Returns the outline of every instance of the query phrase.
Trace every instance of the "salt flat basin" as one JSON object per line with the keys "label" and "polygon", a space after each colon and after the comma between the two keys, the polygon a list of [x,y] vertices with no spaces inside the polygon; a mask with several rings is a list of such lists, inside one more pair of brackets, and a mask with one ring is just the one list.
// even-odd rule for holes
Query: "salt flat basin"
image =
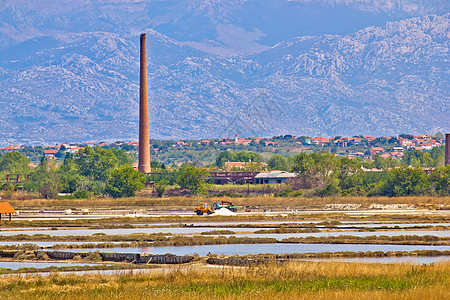
{"label": "salt flat basin", "polygon": [[359,227],[376,228],[384,226],[391,227],[398,227],[402,228],[415,227],[436,226],[450,226],[450,223],[381,223],[377,224],[344,224],[336,225],[337,228],[342,227],[350,227],[354,226],[355,227]]}
{"label": "salt flat basin", "polygon": [[259,254],[269,253],[274,254],[299,253],[343,252],[346,251],[352,252],[381,251],[385,252],[390,251],[402,251],[431,250],[446,251],[450,250],[450,246],[435,246],[413,245],[390,245],[368,244],[286,244],[278,243],[276,244],[237,244],[215,245],[185,246],[145,247],[140,248],[136,247],[130,248],[110,248],[102,249],[98,248],[80,249],[65,249],[56,251],[81,252],[91,252],[95,251],[106,252],[132,253],[163,254],[170,253],[176,255],[191,255],[196,253],[201,256],[206,256],[210,253],[213,254],[236,255]]}
{"label": "salt flat basin", "polygon": [[[59,241],[0,241],[0,246],[7,246],[18,245],[31,244],[35,245],[39,247],[52,247],[53,245],[62,244],[73,244],[77,245],[86,244],[94,244],[103,243],[101,242],[75,241],[71,242]],[[107,243],[118,244],[122,242],[111,241]]]}
{"label": "salt flat basin", "polygon": [[255,231],[260,229],[258,228],[215,228],[211,227],[207,228],[175,227],[169,227],[167,228],[131,228],[109,229],[73,229],[51,230],[37,230],[17,231],[13,230],[3,231],[0,232],[0,236],[9,236],[21,234],[33,235],[36,234],[41,234],[53,236],[92,235],[98,233],[103,233],[109,235],[127,235],[135,233],[146,233],[151,234],[155,233],[172,234],[186,234],[199,233],[207,231],[219,230],[231,230],[235,232],[242,232]]}
{"label": "salt flat basin", "polygon": [[35,268],[40,269],[38,268],[55,267],[80,266],[86,266],[86,265],[90,266],[97,265],[97,264],[80,263],[62,262],[30,262],[8,261],[0,261],[0,268],[2,268],[16,270],[20,268]]}
{"label": "salt flat basin", "polygon": [[[180,224],[183,224],[188,226],[191,225],[198,227],[209,226],[240,225],[244,224],[253,225],[277,225],[284,224],[293,225],[297,224],[302,225],[309,224],[313,224],[318,227],[323,227],[326,225],[316,225],[328,220],[321,221],[233,221],[225,222],[221,221],[213,222],[206,222],[170,223],[158,223],[136,224],[132,224],[135,226],[145,225],[150,226],[158,226],[162,227],[167,226],[176,226]],[[352,226],[359,227],[377,227],[386,226],[391,227],[398,226],[402,228],[404,227],[425,226],[450,226],[450,223],[445,222],[437,223],[403,223],[396,221],[341,221],[339,225],[334,225],[337,227],[348,227]]]}
{"label": "salt flat basin", "polygon": [[301,233],[285,233],[251,234],[239,234],[239,233],[228,235],[220,235],[227,237],[234,236],[238,237],[255,238],[274,238],[280,240],[287,238],[319,237],[344,236],[355,236],[359,237],[376,236],[390,236],[388,237],[407,235],[428,236],[428,235],[440,237],[450,237],[450,231],[414,231],[403,230],[401,231],[378,231],[372,232],[366,231],[362,232],[354,231],[327,232]]}
{"label": "salt flat basin", "polygon": [[2,232],[9,231],[26,231],[33,230],[31,231],[40,230],[50,230],[50,228],[48,227],[22,227],[24,228],[17,227],[13,227],[9,228],[5,227],[1,227],[0,230],[0,235]]}
{"label": "salt flat basin", "polygon": [[427,264],[443,262],[450,262],[450,256],[435,256],[431,257],[427,256],[406,256],[404,257],[365,257],[343,258],[323,258],[301,259],[301,261],[306,261],[329,262],[344,262],[367,263],[384,263],[388,264],[393,263],[418,264]]}
{"label": "salt flat basin", "polygon": [[[28,230],[24,231],[20,230],[14,230],[0,231],[0,236],[9,236],[21,234],[33,235],[37,234],[41,234],[53,236],[73,236],[78,235],[89,236],[94,234],[103,233],[107,235],[127,235],[135,233],[143,233],[152,234],[156,233],[169,234],[195,234],[217,230],[229,230],[238,234],[244,232],[254,232],[265,228],[246,228],[224,227],[165,227],[157,228],[130,228],[108,229],[88,229],[84,228],[76,229],[46,230]],[[297,236],[320,236],[343,235],[354,235],[358,236],[377,235],[425,235],[450,236],[450,230],[444,230],[438,231],[434,230],[421,230],[399,231],[392,230],[390,231],[358,232],[333,232],[305,233],[297,234]],[[252,237],[256,237],[256,235],[252,235]]]}

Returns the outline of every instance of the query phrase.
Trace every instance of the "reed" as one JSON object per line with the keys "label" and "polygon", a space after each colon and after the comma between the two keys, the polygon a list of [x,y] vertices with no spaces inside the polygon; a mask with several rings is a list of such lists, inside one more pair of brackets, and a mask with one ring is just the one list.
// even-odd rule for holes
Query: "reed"
{"label": "reed", "polygon": [[[162,246],[182,246],[205,245],[238,244],[263,244],[286,243],[317,244],[385,244],[408,245],[450,245],[450,238],[427,235],[423,236],[411,235],[387,236],[356,236],[346,235],[322,237],[296,237],[286,238],[281,241],[271,237],[257,237],[215,236],[202,235],[188,236],[177,235],[175,236],[166,236],[162,234],[155,234],[136,233],[127,235],[114,235],[96,234],[89,236],[54,236],[38,234],[34,235],[28,235],[0,236],[0,241],[27,241],[28,243],[22,246],[0,246],[0,250],[21,249],[31,249],[36,246],[31,243],[37,241],[55,241],[70,244],[70,242],[133,242],[137,243],[141,245],[157,247]],[[128,243],[123,246],[124,247],[129,247]],[[117,247],[122,247],[121,245],[117,243]],[[93,248],[90,245],[85,247]],[[64,247],[60,245],[56,247]],[[72,248],[77,246],[71,246]]]}
{"label": "reed", "polygon": [[106,275],[92,274],[74,275],[55,274],[50,276],[4,277],[0,278],[0,297],[8,299],[184,299],[338,299],[448,299],[450,295],[449,285],[450,263],[443,263],[418,266],[406,264],[397,264],[393,265],[379,264],[320,262],[290,262],[283,264],[265,264],[256,266],[233,268],[227,267],[189,266],[168,268],[137,274],[131,271],[125,271],[118,275]]}

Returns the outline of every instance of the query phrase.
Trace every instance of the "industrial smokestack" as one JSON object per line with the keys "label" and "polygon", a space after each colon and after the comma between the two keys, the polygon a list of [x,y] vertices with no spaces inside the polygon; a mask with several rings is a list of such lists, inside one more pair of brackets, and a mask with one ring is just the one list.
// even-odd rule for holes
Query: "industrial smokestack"
{"label": "industrial smokestack", "polygon": [[450,133],[447,133],[445,137],[445,166],[450,165]]}
{"label": "industrial smokestack", "polygon": [[147,72],[146,49],[146,33],[140,35],[140,100],[139,123],[139,161],[138,170],[143,173],[150,173],[150,154],[149,131],[148,101],[147,80]]}

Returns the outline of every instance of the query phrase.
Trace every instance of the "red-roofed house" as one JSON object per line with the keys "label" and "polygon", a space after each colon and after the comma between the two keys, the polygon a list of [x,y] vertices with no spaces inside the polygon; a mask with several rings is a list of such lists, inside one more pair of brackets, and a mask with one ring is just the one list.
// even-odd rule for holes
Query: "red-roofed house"
{"label": "red-roofed house", "polygon": [[18,145],[8,145],[8,146],[2,149],[1,150],[9,152],[10,151],[21,150],[19,149],[23,148]]}
{"label": "red-roofed house", "polygon": [[420,135],[419,138],[422,139],[432,139],[432,136],[427,134],[422,134],[424,135]]}
{"label": "red-roofed house", "polygon": [[357,137],[351,137],[353,138],[349,138],[349,141],[356,145],[360,144],[361,140],[361,138]]}
{"label": "red-roofed house", "polygon": [[[248,165],[250,163],[248,162],[226,162],[224,165],[224,169],[228,171],[230,171],[234,168],[235,169],[241,169]],[[255,163],[257,164],[261,166],[261,167],[265,167],[267,165],[263,163]]]}
{"label": "red-roofed house", "polygon": [[190,145],[182,141],[177,141],[174,146],[175,147],[180,147],[180,148],[185,146],[189,146]]}
{"label": "red-roofed house", "polygon": [[392,157],[401,158],[403,156],[403,152],[399,151],[395,151],[397,152],[392,152],[390,153]]}
{"label": "red-roofed house", "polygon": [[385,150],[381,147],[372,147],[370,150],[371,156],[372,156],[378,153],[385,152]]}
{"label": "red-roofed house", "polygon": [[329,138],[319,137],[313,137],[312,139],[311,137],[310,143],[313,144],[317,145],[321,145],[321,146],[330,142],[330,139]]}
{"label": "red-roofed house", "polygon": [[50,159],[54,159],[56,158],[55,156],[58,152],[58,150],[55,150],[52,149],[48,150],[44,150],[44,156]]}
{"label": "red-roofed house", "polygon": [[334,143],[336,146],[341,147],[347,147],[348,142],[347,141],[347,140],[340,138],[342,139],[335,140]]}
{"label": "red-roofed house", "polygon": [[238,138],[237,142],[238,144],[249,145],[252,140],[251,139],[239,138]]}

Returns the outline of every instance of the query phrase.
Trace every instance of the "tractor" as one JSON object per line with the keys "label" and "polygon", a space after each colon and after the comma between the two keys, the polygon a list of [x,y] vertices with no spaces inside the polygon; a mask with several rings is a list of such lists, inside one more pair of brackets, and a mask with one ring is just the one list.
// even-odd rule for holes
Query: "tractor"
{"label": "tractor", "polygon": [[213,203],[212,207],[214,211],[215,210],[218,209],[223,208],[223,207],[228,209],[233,212],[236,212],[238,207],[232,204],[231,202],[227,201],[223,201],[221,202]]}
{"label": "tractor", "polygon": [[194,211],[197,215],[201,215],[205,214],[209,215],[213,213],[213,211],[209,208],[207,203],[202,203],[201,202],[200,207],[196,208]]}

